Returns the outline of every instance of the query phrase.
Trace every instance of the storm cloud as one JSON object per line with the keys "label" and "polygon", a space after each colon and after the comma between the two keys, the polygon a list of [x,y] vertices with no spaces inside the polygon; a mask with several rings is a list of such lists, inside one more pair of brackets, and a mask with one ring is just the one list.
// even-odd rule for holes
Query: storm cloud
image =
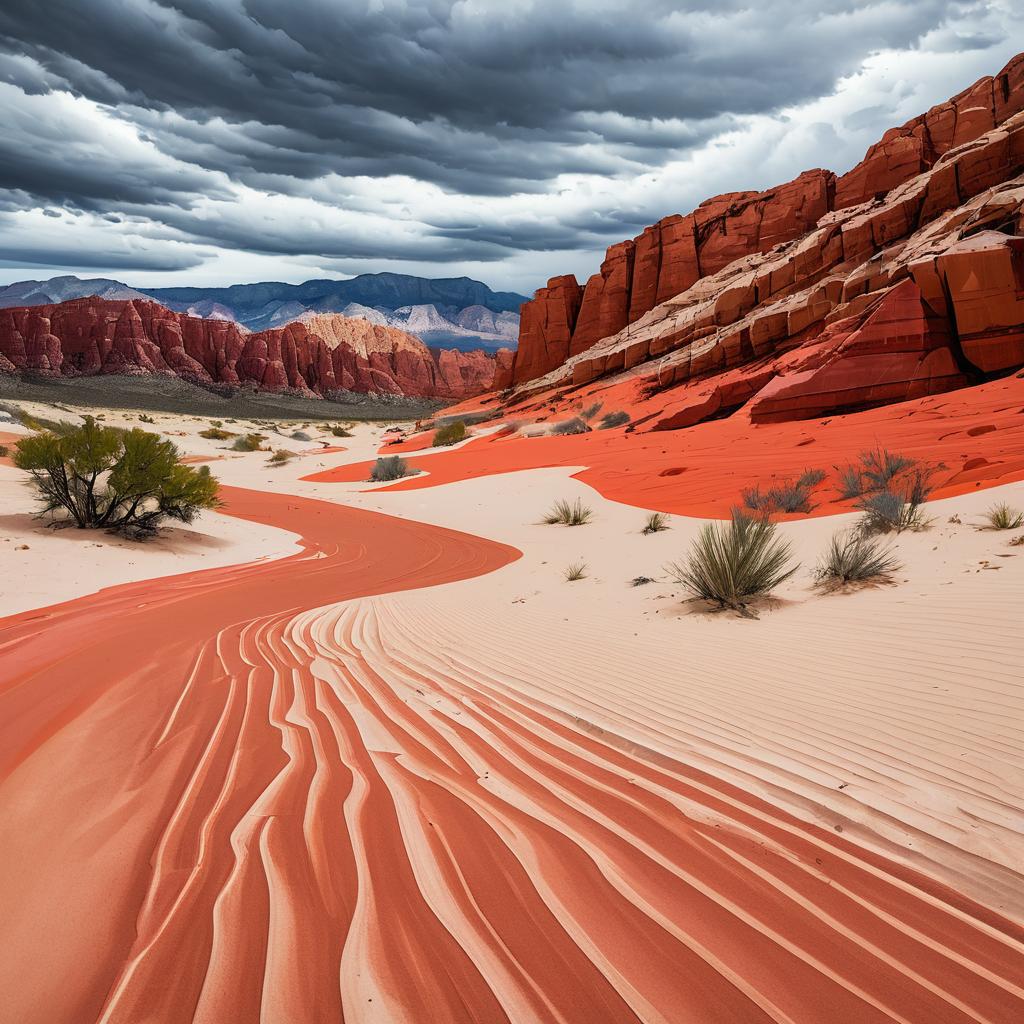
{"label": "storm cloud", "polygon": [[770,0],[753,6],[746,0],[535,2],[348,0],[95,0],[82,4],[5,0],[0,17],[0,209],[26,215],[4,229],[3,260],[11,266],[30,251],[46,266],[46,245],[26,244],[33,211],[61,210],[66,243],[51,250],[51,266],[131,268],[130,263],[96,263],[104,254],[140,252],[137,270],[188,271],[196,282],[210,259],[224,275],[235,258],[240,275],[282,261],[282,276],[296,278],[312,267],[342,273],[368,269],[435,267],[435,277],[481,265],[495,287],[540,285],[554,253],[590,254],[661,215],[687,209],[717,190],[765,186],[773,168],[787,178],[809,164],[850,162],[893,119],[956,91],[1011,56],[1023,22],[1013,0]]}

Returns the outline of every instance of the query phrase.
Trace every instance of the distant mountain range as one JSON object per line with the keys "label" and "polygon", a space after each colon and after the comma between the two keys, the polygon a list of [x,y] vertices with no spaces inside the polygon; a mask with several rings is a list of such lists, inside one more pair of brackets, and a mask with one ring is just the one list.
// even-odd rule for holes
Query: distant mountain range
{"label": "distant mountain range", "polygon": [[361,275],[348,280],[313,280],[295,285],[273,281],[220,288],[187,287],[138,289],[111,279],[63,276],[44,281],[24,281],[0,288],[0,308],[49,304],[93,295],[106,300],[152,299],[176,312],[199,317],[234,321],[252,331],[282,326],[310,313],[337,313],[404,330],[432,346],[461,349],[514,347],[518,338],[520,306],[528,297],[508,292],[494,292],[487,285],[469,278],[427,279],[406,275],[382,273]]}

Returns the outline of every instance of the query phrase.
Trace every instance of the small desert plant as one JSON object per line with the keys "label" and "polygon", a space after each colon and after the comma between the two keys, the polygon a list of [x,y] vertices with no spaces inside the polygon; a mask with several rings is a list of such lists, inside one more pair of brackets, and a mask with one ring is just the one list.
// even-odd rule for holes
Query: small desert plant
{"label": "small desert plant", "polygon": [[642,586],[654,582],[653,578],[647,577],[642,575],[632,579],[630,582],[631,586],[636,587]]}
{"label": "small desert plant", "polygon": [[339,425],[331,425],[330,430],[331,434],[336,437],[352,437],[353,435],[351,431],[344,427]]}
{"label": "small desert plant", "polygon": [[1011,530],[1020,528],[1024,523],[1024,513],[1003,503],[992,506],[985,514],[989,529],[996,530]]}
{"label": "small desert plant", "polygon": [[467,435],[467,429],[464,421],[459,420],[441,427],[435,432],[432,443],[434,447],[453,445],[463,440]]}
{"label": "small desert plant", "polygon": [[613,411],[605,414],[599,422],[599,429],[609,429],[628,424],[631,418],[629,414],[624,411]]}
{"label": "small desert plant", "polygon": [[543,523],[550,525],[557,525],[576,526],[588,523],[592,516],[592,510],[583,504],[579,498],[571,503],[566,500],[556,501],[551,510],[544,516]]}
{"label": "small desert plant", "polygon": [[285,464],[292,459],[296,457],[296,453],[290,451],[285,449],[278,449],[273,453],[268,461],[270,465],[278,466]]}
{"label": "small desert plant", "polygon": [[9,448],[5,445],[0,445],[0,458],[7,457],[9,453]]}
{"label": "small desert plant", "polygon": [[817,585],[826,587],[886,578],[901,567],[889,548],[883,547],[879,540],[855,530],[834,535],[827,550],[815,570]]}
{"label": "small desert plant", "polygon": [[1010,546],[1020,546],[1024,545],[1024,533],[1013,538],[1009,542]]}
{"label": "small desert plant", "polygon": [[857,506],[863,513],[858,527],[864,533],[893,532],[899,533],[907,530],[922,530],[928,525],[928,521],[923,515],[921,507],[930,492],[929,473],[925,470],[918,470],[908,476],[901,491],[887,489],[863,498]]}
{"label": "small desert plant", "polygon": [[266,435],[255,433],[250,433],[237,438],[231,447],[232,450],[242,452],[251,452],[260,450],[264,441],[266,440]]}
{"label": "small desert plant", "polygon": [[669,529],[668,521],[669,517],[664,512],[653,512],[648,515],[644,528],[641,532],[645,535],[664,531]]}
{"label": "small desert plant", "polygon": [[[814,485],[801,482],[819,471],[808,471],[798,482],[786,481],[764,492],[757,486],[745,489],[742,493],[743,503],[749,510],[765,514],[780,512],[792,513],[799,512],[806,513],[812,511],[811,492]],[[823,473],[817,482],[824,478]]]}
{"label": "small desert plant", "polygon": [[154,418],[147,415],[143,413],[139,417],[139,421],[146,424],[154,424],[155,422]]}
{"label": "small desert plant", "polygon": [[370,478],[370,482],[385,482],[400,479],[410,474],[410,470],[405,459],[399,456],[379,457],[373,466]]}
{"label": "small desert plant", "polygon": [[580,561],[569,565],[563,572],[565,579],[570,582],[580,580],[586,578],[586,574],[587,566],[585,562]]}
{"label": "small desert plant", "polygon": [[153,533],[164,518],[172,518],[190,524],[201,510],[218,506],[218,485],[206,466],[195,469],[180,463],[178,449],[170,442],[138,428],[127,430],[101,426],[93,417],[86,417],[83,424],[58,423],[55,428],[19,440],[14,458],[15,466],[29,473],[42,501],[41,515],[63,513],[80,528],[101,528],[142,536]]}
{"label": "small desert plant", "polygon": [[584,408],[579,411],[579,416],[588,423],[596,417],[603,407],[603,402],[598,401]]}
{"label": "small desert plant", "polygon": [[867,485],[866,490],[885,490],[894,479],[905,470],[909,469],[914,463],[914,459],[893,453],[882,448],[861,452],[862,475]]}
{"label": "small desert plant", "polygon": [[231,432],[222,429],[218,427],[214,427],[200,431],[199,436],[207,439],[216,440],[224,440],[232,436]]}
{"label": "small desert plant", "polygon": [[805,471],[797,480],[797,486],[805,489],[810,490],[818,486],[825,480],[826,474],[823,470],[817,469],[810,469]]}
{"label": "small desert plant", "polygon": [[553,435],[572,435],[585,433],[590,431],[590,428],[584,419],[578,416],[570,419],[556,423],[552,426],[551,431]]}
{"label": "small desert plant", "polygon": [[670,576],[696,597],[715,602],[749,616],[746,606],[751,598],[768,593],[795,573],[798,566],[792,563],[791,544],[777,536],[777,525],[765,518],[752,519],[737,509],[729,523],[710,523],[705,525],[693,544],[685,562],[669,564],[666,569]]}
{"label": "small desert plant", "polygon": [[840,496],[844,500],[855,498],[862,496],[865,490],[865,483],[862,470],[853,464],[842,468],[837,468]]}

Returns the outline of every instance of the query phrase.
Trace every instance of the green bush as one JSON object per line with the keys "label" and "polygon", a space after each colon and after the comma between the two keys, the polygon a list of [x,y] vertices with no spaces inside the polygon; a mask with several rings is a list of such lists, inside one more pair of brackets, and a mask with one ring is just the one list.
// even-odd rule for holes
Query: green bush
{"label": "green bush", "polygon": [[543,523],[549,525],[559,525],[574,526],[583,525],[590,521],[593,512],[578,499],[572,503],[566,500],[556,501],[552,508],[543,518]]}
{"label": "green bush", "polygon": [[467,430],[464,421],[459,420],[441,427],[435,432],[432,443],[434,447],[453,445],[463,440],[467,435]]}
{"label": "green bush", "polygon": [[166,517],[190,523],[202,509],[216,508],[218,485],[205,465],[196,469],[180,464],[178,450],[171,442],[137,428],[127,431],[99,425],[93,417],[87,417],[82,425],[64,423],[18,442],[14,463],[29,474],[42,502],[41,515],[63,513],[80,528],[103,528],[140,536],[152,534]]}
{"label": "green bush", "polygon": [[231,447],[231,450],[241,452],[251,452],[261,450],[264,441],[266,441],[266,435],[258,433],[251,433],[237,437]]}
{"label": "green bush", "polygon": [[893,453],[883,448],[878,448],[873,450],[861,452],[862,475],[866,485],[866,490],[886,490],[896,477],[914,465],[914,459]]}
{"label": "green bush", "polygon": [[653,512],[648,515],[644,528],[641,532],[645,535],[664,531],[669,529],[668,522],[669,517],[664,512]]}
{"label": "green bush", "polygon": [[1024,523],[1024,513],[1003,503],[995,505],[984,514],[991,530],[1011,530],[1020,528]]}
{"label": "green bush", "polygon": [[396,480],[412,474],[406,460],[397,456],[383,457],[377,459],[372,469],[370,478],[370,482],[383,482]]}
{"label": "green bush", "polygon": [[883,547],[879,541],[855,530],[834,535],[825,554],[814,571],[818,586],[832,586],[887,578],[902,567],[890,549]]}
{"label": "green bush", "polygon": [[765,518],[752,519],[737,510],[729,523],[710,523],[705,525],[694,542],[685,562],[669,564],[666,568],[671,577],[694,596],[748,614],[746,607],[751,598],[767,593],[792,576],[799,567],[792,563],[790,543],[777,536],[777,525]]}

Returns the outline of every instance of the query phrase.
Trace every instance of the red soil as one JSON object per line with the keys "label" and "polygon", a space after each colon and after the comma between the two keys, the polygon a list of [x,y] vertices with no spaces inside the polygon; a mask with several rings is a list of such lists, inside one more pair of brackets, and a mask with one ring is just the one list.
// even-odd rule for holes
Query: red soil
{"label": "red soil", "polygon": [[564,1021],[838,1022],[844,1023],[1019,1021],[1020,927],[902,866],[681,763],[620,750],[493,682],[394,659],[379,643],[373,602],[321,607],[346,598],[443,583],[494,570],[519,556],[515,549],[456,532],[311,500],[225,488],[229,514],[302,532],[304,551],[284,559],[129,585],[0,621],[0,877],[3,1019],[22,1024],[381,1021],[451,1022]]}
{"label": "red soil", "polygon": [[[479,438],[458,449],[408,459],[411,466],[427,472],[392,484],[387,490],[409,490],[499,473],[554,466],[583,466],[576,476],[607,497],[626,504],[701,517],[724,517],[740,500],[742,489],[797,476],[809,467],[828,470],[831,479],[815,496],[817,516],[850,509],[830,486],[833,468],[855,462],[860,452],[880,445],[936,468],[934,498],[949,497],[979,488],[1024,479],[1024,379],[1014,376],[968,389],[852,414],[821,419],[754,425],[743,409],[729,417],[678,430],[628,433],[622,428],[573,436],[528,438],[500,433]],[[634,381],[600,392],[607,408],[623,408],[641,418],[653,403],[636,398]],[[327,482],[350,482],[368,479],[370,462],[323,471],[305,479]],[[407,445],[388,448],[387,453],[418,450],[424,440],[414,437]],[[669,415],[672,407],[661,397],[656,407]],[[585,404],[587,395],[573,396]]]}

